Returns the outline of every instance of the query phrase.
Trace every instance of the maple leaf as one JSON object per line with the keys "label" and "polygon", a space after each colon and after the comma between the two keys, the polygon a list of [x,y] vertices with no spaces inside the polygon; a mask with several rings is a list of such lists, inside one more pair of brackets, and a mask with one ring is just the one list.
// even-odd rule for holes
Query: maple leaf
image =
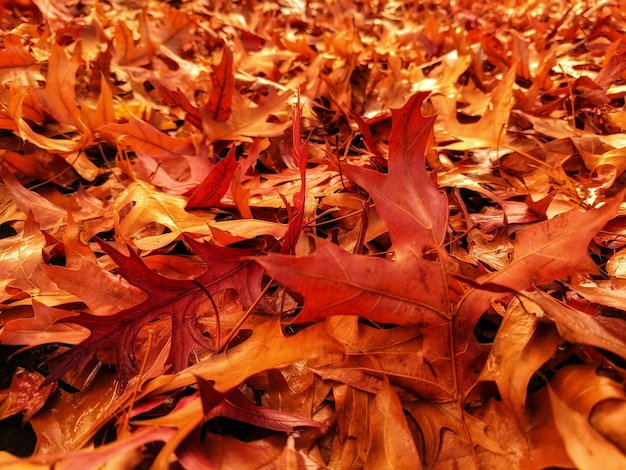
{"label": "maple leaf", "polygon": [[101,247],[119,266],[118,273],[135,286],[143,290],[147,297],[138,304],[111,315],[98,316],[83,312],[76,316],[61,321],[74,323],[88,328],[91,333],[89,337],[60,356],[60,363],[47,378],[47,382],[60,378],[65,372],[73,368],[83,369],[95,353],[108,346],[115,350],[118,380],[123,389],[126,385],[136,364],[133,345],[135,338],[143,326],[159,318],[171,318],[171,342],[167,363],[172,365],[176,372],[187,367],[190,353],[196,348],[211,350],[217,346],[204,336],[198,327],[196,320],[198,309],[212,294],[231,288],[238,291],[244,306],[249,307],[260,293],[262,270],[252,262],[242,258],[254,254],[253,250],[240,250],[187,240],[191,248],[207,265],[206,271],[193,279],[176,279],[166,278],[150,270],[137,254],[130,250],[127,257],[104,242],[98,241]]}

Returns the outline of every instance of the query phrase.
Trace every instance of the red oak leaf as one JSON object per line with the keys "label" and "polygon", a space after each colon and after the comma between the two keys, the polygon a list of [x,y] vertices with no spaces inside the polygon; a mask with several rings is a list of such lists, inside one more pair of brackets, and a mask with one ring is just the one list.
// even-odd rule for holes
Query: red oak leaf
{"label": "red oak leaf", "polygon": [[250,402],[237,387],[225,393],[217,391],[210,382],[198,377],[198,381],[204,414],[204,418],[208,420],[218,417],[225,417],[268,429],[283,432],[294,432],[296,427],[313,427],[327,429],[327,425],[315,420],[295,415],[290,413],[256,405]]}
{"label": "red oak leaf", "polygon": [[186,96],[178,89],[174,90],[173,91],[157,80],[155,79],[151,81],[154,84],[161,94],[164,104],[171,106],[179,106],[185,113],[185,120],[187,121],[198,129],[202,130],[202,122],[199,109],[192,104],[190,102]]}
{"label": "red oak leaf", "polygon": [[23,419],[23,423],[25,423],[42,408],[50,394],[54,391],[55,387],[52,383],[45,386],[41,386],[45,379],[38,372],[30,372],[20,367],[16,371],[13,376],[9,390],[0,391],[0,419],[4,419],[9,416],[24,411]]}
{"label": "red oak leaf", "polygon": [[423,249],[440,247],[444,239],[448,221],[448,206],[446,196],[435,187],[425,169],[425,151],[435,118],[422,116],[420,109],[428,93],[414,94],[401,109],[392,110],[392,132],[389,145],[389,174],[385,175],[354,166],[346,166],[343,171],[352,181],[366,189],[374,200],[379,211],[384,217],[390,233],[397,259],[421,257]]}
{"label": "red oak leaf", "polygon": [[288,253],[293,251],[302,229],[305,208],[306,194],[306,171],[308,152],[308,141],[301,142],[301,128],[302,108],[298,98],[298,104],[293,115],[292,157],[299,170],[301,182],[300,190],[293,195],[293,206],[290,206],[285,200],[287,210],[289,217],[289,223],[281,251],[283,253]]}
{"label": "red oak leaf", "polygon": [[109,316],[99,316],[82,312],[77,316],[61,320],[87,327],[91,332],[89,337],[60,356],[60,362],[47,379],[47,383],[59,378],[67,371],[76,367],[82,369],[96,352],[111,346],[115,352],[117,368],[117,377],[123,389],[137,364],[133,351],[133,343],[141,328],[157,319],[171,317],[171,345],[167,362],[178,372],[188,366],[189,354],[196,348],[207,350],[215,349],[215,345],[199,329],[196,320],[198,309],[213,294],[231,288],[238,291],[244,306],[250,306],[260,293],[262,269],[245,258],[256,253],[252,250],[243,250],[217,246],[186,239],[189,246],[206,263],[207,269],[194,279],[177,279],[167,278],[149,269],[139,256],[130,249],[127,257],[104,242],[98,241],[101,247],[119,266],[118,273],[135,286],[143,290],[147,295],[146,299],[136,305]]}
{"label": "red oak leaf", "polygon": [[390,259],[380,259],[351,254],[326,241],[317,241],[317,250],[311,256],[297,257],[273,254],[257,260],[274,278],[302,294],[305,305],[294,321],[298,323],[310,322],[333,315],[351,314],[384,324],[419,325],[423,338],[419,356],[414,359],[419,368],[410,375],[399,374],[398,380],[422,396],[444,401],[450,400],[464,402],[474,386],[485,359],[488,347],[477,342],[474,332],[478,319],[490,307],[490,299],[500,297],[506,292],[515,292],[581,271],[587,272],[596,268],[587,255],[587,247],[592,238],[615,213],[622,198],[618,197],[598,209],[585,212],[576,210],[537,224],[517,234],[511,262],[501,270],[478,279],[478,286],[469,289],[463,297],[461,284],[453,278],[452,263],[443,245],[448,221],[448,200],[432,183],[425,166],[425,149],[433,121],[421,115],[420,108],[425,95],[421,93],[411,97],[402,109],[392,111],[392,128],[389,147],[389,171],[387,175],[351,166],[345,168],[344,173],[368,192],[386,223],[392,240],[394,256]]}
{"label": "red oak leaf", "polygon": [[211,94],[205,108],[209,116],[216,122],[224,122],[228,120],[232,111],[232,99],[235,86],[235,80],[233,70],[233,54],[228,46],[224,43],[222,60],[215,68],[211,75],[212,89]]}
{"label": "red oak leaf", "polygon": [[[347,167],[343,172],[368,191],[388,226],[395,254],[394,261],[350,254],[328,242],[318,240],[316,252],[307,257],[294,257],[282,255],[271,255],[257,260],[273,277],[303,294],[305,300],[303,311],[296,317],[295,322],[309,322],[332,315],[353,314],[381,323],[421,325],[424,336],[422,368],[414,386],[425,396],[449,399],[455,394],[454,386],[459,382],[454,365],[454,354],[471,354],[473,358],[480,351],[468,345],[473,339],[472,335],[453,339],[451,325],[453,314],[450,303],[451,280],[446,272],[447,254],[443,249],[448,214],[447,199],[432,183],[425,168],[425,149],[434,118],[421,116],[420,107],[427,94],[419,93],[412,97],[402,109],[392,111],[392,129],[389,154],[389,173],[384,175],[357,167]],[[422,254],[428,249],[435,249],[426,259]]]}
{"label": "red oak leaf", "polygon": [[98,130],[104,138],[118,142],[119,147],[132,149],[138,157],[133,169],[137,177],[154,185],[166,188],[173,193],[182,194],[195,188],[209,172],[213,166],[202,149],[196,150],[190,138],[177,138],[161,132],[146,122],[131,116],[129,123],[119,124],[108,124]]}
{"label": "red oak leaf", "polygon": [[234,144],[225,158],[219,161],[207,176],[194,191],[187,202],[185,209],[194,209],[220,207],[222,197],[227,193],[234,175],[239,165],[235,157],[235,148]]}

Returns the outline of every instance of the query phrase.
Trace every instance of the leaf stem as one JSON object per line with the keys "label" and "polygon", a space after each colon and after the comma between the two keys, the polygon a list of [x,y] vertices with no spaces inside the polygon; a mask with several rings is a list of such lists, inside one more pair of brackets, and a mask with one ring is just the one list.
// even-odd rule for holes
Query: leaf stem
{"label": "leaf stem", "polygon": [[209,300],[211,304],[215,314],[216,322],[215,345],[216,352],[218,351],[221,339],[221,327],[219,311],[216,303],[213,297],[206,287],[204,286],[195,279],[191,281],[200,288],[205,294]]}
{"label": "leaf stem", "polygon": [[217,343],[215,353],[217,354],[223,351],[238,332],[251,313],[258,304],[262,298],[267,292],[269,288],[272,284],[275,278],[271,278],[268,283],[250,306],[244,314],[230,332],[226,338],[223,344]]}
{"label": "leaf stem", "polygon": [[137,376],[137,382],[134,388],[133,393],[128,406],[127,410],[124,414],[122,422],[120,426],[120,433],[124,434],[128,432],[130,415],[137,397],[139,390],[141,386],[141,379],[145,372],[148,356],[152,347],[152,343],[154,335],[154,330],[150,329],[148,333],[148,338],[145,352],[142,361],[139,372]]}

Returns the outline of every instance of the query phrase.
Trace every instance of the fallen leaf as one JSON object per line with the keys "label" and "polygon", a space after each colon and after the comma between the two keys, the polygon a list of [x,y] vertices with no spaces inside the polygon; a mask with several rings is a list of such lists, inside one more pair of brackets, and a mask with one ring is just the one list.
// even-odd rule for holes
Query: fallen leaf
{"label": "fallen leaf", "polygon": [[24,412],[22,422],[25,423],[43,407],[46,401],[55,388],[55,384],[42,385],[45,378],[38,373],[34,372],[30,372],[22,368],[18,368],[13,375],[10,387],[7,391],[0,392],[0,419],[4,419],[17,413]]}
{"label": "fallen leaf", "polygon": [[[197,313],[201,304],[210,300],[211,295],[229,288],[237,289],[245,306],[250,306],[259,294],[262,270],[244,258],[253,254],[253,250],[241,250],[200,243],[187,238],[187,241],[194,251],[207,265],[207,270],[193,279],[174,279],[166,278],[150,270],[131,249],[127,257],[100,240],[100,247],[119,265],[118,272],[129,282],[145,292],[146,298],[135,305],[110,315],[98,316],[84,312],[62,321],[84,326],[92,332],[88,338],[61,355],[60,362],[47,378],[47,383],[55,380],[71,369],[82,370],[97,352],[108,346],[114,349],[117,368],[117,375],[122,391],[126,387],[137,364],[134,352],[133,343],[140,330],[149,323],[162,318],[171,318],[171,343],[167,363],[172,365],[177,372],[188,367],[189,355],[196,348],[207,351],[216,350],[219,346],[214,340],[204,336],[197,323]],[[212,314],[219,315],[219,311]]]}
{"label": "fallen leaf", "polygon": [[232,99],[235,87],[235,82],[233,70],[233,54],[228,45],[224,44],[222,51],[222,60],[216,66],[211,76],[211,80],[213,87],[205,108],[208,115],[214,122],[221,123],[227,121],[230,117],[232,113]]}
{"label": "fallen leaf", "polygon": [[[550,400],[554,414],[556,426],[563,440],[569,455],[577,466],[582,469],[595,469],[600,465],[604,468],[617,470],[626,466],[626,457],[616,447],[590,426],[588,419],[588,411],[577,409],[577,402],[587,399],[586,395],[593,395],[607,396],[606,387],[610,387],[607,380],[591,376],[583,370],[581,375],[576,369],[570,368],[562,371],[559,376],[548,389]],[[591,378],[592,382],[580,380],[584,377]],[[578,388],[583,388],[581,393],[574,392]],[[587,398],[593,400],[598,398],[590,396]]]}
{"label": "fallen leaf", "polygon": [[212,142],[220,140],[247,140],[251,141],[250,137],[275,137],[281,135],[292,123],[288,121],[280,122],[268,122],[267,118],[271,115],[282,115],[287,112],[286,101],[290,96],[287,92],[279,96],[273,89],[259,106],[248,102],[238,93],[233,93],[232,111],[229,119],[223,122],[216,122],[206,109],[200,109],[204,132],[208,140]]}
{"label": "fallen leaf", "polygon": [[389,383],[385,382],[381,391],[376,396],[372,402],[369,412],[370,446],[368,450],[364,468],[378,469],[409,468],[422,469],[421,462],[406,420],[399,398]]}
{"label": "fallen leaf", "polygon": [[235,388],[225,393],[217,392],[210,383],[200,378],[198,381],[205,421],[220,417],[225,417],[260,427],[276,431],[289,432],[295,432],[298,427],[312,427],[319,428],[324,431],[328,429],[327,425],[311,419],[302,417],[289,413],[255,405],[250,402],[241,391]]}
{"label": "fallen leaf", "polygon": [[235,158],[235,146],[232,146],[227,156],[223,159],[219,161],[203,181],[198,185],[189,198],[185,207],[187,209],[194,209],[220,207],[222,198],[226,195],[236,171],[239,167],[239,165]]}

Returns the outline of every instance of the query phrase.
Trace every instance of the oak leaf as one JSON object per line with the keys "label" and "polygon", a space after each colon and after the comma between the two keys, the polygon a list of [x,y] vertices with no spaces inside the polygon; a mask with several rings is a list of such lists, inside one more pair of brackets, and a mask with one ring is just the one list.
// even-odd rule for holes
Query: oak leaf
{"label": "oak leaf", "polygon": [[560,214],[549,220],[543,221],[517,233],[514,243],[511,261],[502,269],[476,278],[477,288],[469,291],[460,302],[459,310],[463,312],[482,312],[487,309],[490,301],[503,293],[487,293],[479,288],[482,284],[495,284],[517,292],[531,287],[577,274],[597,272],[597,267],[588,254],[588,245],[596,234],[617,212],[623,196],[618,196],[613,198],[599,208],[586,211],[576,209]]}
{"label": "oak leaf", "polygon": [[607,377],[598,376],[593,367],[575,366],[570,366],[560,370],[558,374],[548,387],[548,391],[557,429],[564,443],[568,454],[578,468],[591,470],[599,466],[611,470],[617,470],[626,467],[626,457],[619,448],[595,429],[589,422],[589,418],[592,408],[598,403],[612,399],[624,400],[625,396],[622,387]]}
{"label": "oak leaf", "polygon": [[131,307],[143,299],[144,295],[140,289],[130,285],[117,276],[105,270],[94,262],[81,258],[77,266],[65,267],[50,265],[41,265],[42,269],[57,286],[65,291],[73,294],[90,308],[90,311],[96,315],[110,315],[120,310]]}
{"label": "oak leaf", "polygon": [[[311,256],[295,257],[273,254],[257,260],[273,277],[302,294],[305,303],[293,322],[308,323],[333,315],[356,315],[379,324],[414,325],[419,328],[422,342],[419,352],[414,355],[414,367],[384,366],[390,381],[416,393],[419,397],[462,404],[481,389],[475,386],[489,347],[478,343],[473,333],[479,318],[490,306],[490,301],[510,292],[516,292],[579,272],[594,272],[597,268],[588,255],[587,247],[593,237],[616,212],[621,201],[619,196],[596,209],[585,211],[575,209],[520,231],[516,234],[511,261],[496,272],[478,277],[463,288],[454,278],[457,274],[443,246],[448,220],[447,200],[432,183],[426,171],[424,151],[433,118],[423,118],[420,109],[425,93],[412,96],[402,110],[392,110],[392,128],[389,147],[389,173],[385,175],[347,165],[343,173],[368,191],[389,229],[393,253],[387,260],[350,254],[328,241],[318,240],[316,250]],[[318,371],[324,378],[343,381],[354,387],[374,385],[373,392],[381,390],[371,379],[377,366],[351,351],[335,370],[328,366]],[[472,448],[486,438],[478,434],[472,436],[467,429],[468,418],[461,413],[458,439],[464,440],[470,436],[467,460],[478,459]],[[523,380],[515,387],[524,389],[533,372],[542,365],[537,357],[527,365]],[[507,396],[519,413],[525,397],[519,389]],[[506,373],[499,370],[498,385],[508,386]],[[490,452],[499,452],[491,445]]]}
{"label": "oak leaf", "polygon": [[[286,103],[291,94],[287,93],[280,95],[272,89],[260,105],[251,102],[238,93],[233,93],[232,110],[230,117],[225,122],[217,122],[207,109],[200,109],[204,133],[210,142],[221,140],[246,140],[251,141],[251,137],[273,137],[281,135],[292,124],[284,116],[288,108]],[[268,117],[273,115],[283,117],[279,122],[268,122]]]}
{"label": "oak leaf", "polygon": [[174,279],[166,278],[150,270],[137,254],[130,250],[128,257],[101,241],[100,246],[119,266],[118,273],[146,294],[146,298],[139,303],[111,315],[98,316],[84,312],[62,321],[87,327],[91,333],[89,337],[60,356],[60,362],[48,377],[47,382],[57,379],[72,368],[83,369],[95,353],[107,347],[112,347],[115,352],[118,379],[122,388],[126,386],[137,364],[133,344],[135,339],[142,327],[157,319],[171,318],[171,343],[167,363],[172,365],[176,372],[188,367],[189,355],[195,348],[211,351],[219,346],[202,334],[197,322],[198,309],[202,303],[209,301],[211,295],[229,288],[237,290],[244,305],[248,308],[260,293],[262,270],[244,257],[252,255],[254,251],[220,247],[187,239],[192,249],[207,265],[205,272],[192,279]]}
{"label": "oak leaf", "polygon": [[[145,389],[145,393],[163,393],[197,383],[199,379],[212,381],[215,390],[222,393],[238,386],[250,377],[263,371],[284,367],[298,361],[316,358],[343,351],[342,345],[330,335],[326,323],[320,323],[291,336],[284,336],[280,323],[275,317],[258,322],[252,331],[252,336],[242,343],[230,349],[226,353],[213,356],[210,360],[202,361],[174,375],[162,377],[151,382]],[[191,433],[194,428],[203,422],[203,412],[201,398],[196,396],[170,414],[158,418],[142,421],[146,425],[177,427],[177,436],[170,445],[166,445],[155,461],[154,466],[164,465],[170,455],[176,448],[176,444]],[[306,349],[301,348],[301,344],[308,344]],[[299,362],[300,367],[305,364]]]}
{"label": "oak leaf", "polygon": [[145,250],[154,250],[168,245],[175,240],[182,239],[183,233],[193,234],[197,236],[205,236],[210,234],[207,224],[214,216],[207,213],[204,217],[185,211],[186,200],[183,196],[172,194],[166,194],[149,184],[141,181],[134,181],[128,187],[115,201],[115,226],[119,235],[127,242],[131,242],[138,248]]}
{"label": "oak leaf", "polygon": [[45,88],[34,91],[42,108],[59,123],[73,126],[78,130],[84,131],[85,127],[82,121],[81,112],[76,103],[75,85],[76,81],[76,73],[79,67],[80,45],[69,58],[66,47],[53,43],[48,64],[48,71]]}
{"label": "oak leaf", "polygon": [[225,158],[219,161],[207,176],[195,189],[189,198],[185,207],[187,209],[211,208],[220,207],[222,198],[225,196],[231,184],[232,179],[239,166],[235,156],[235,146],[232,146],[229,152]]}
{"label": "oak leaf", "polygon": [[62,209],[44,197],[36,193],[25,188],[19,182],[13,173],[6,164],[3,164],[0,174],[7,190],[16,206],[25,214],[32,213],[34,219],[43,230],[54,232],[58,231],[67,221],[67,211]]}
{"label": "oak leaf", "polygon": [[211,76],[212,88],[211,93],[205,107],[208,116],[215,122],[220,123],[227,121],[232,113],[232,99],[235,87],[235,79],[233,69],[233,54],[228,45],[224,44],[222,51],[222,58],[219,64],[216,65]]}
{"label": "oak leaf", "polygon": [[518,418],[522,418],[529,383],[532,376],[552,356],[563,341],[553,326],[540,322],[533,311],[529,309],[529,300],[516,298],[508,305],[504,318],[494,342],[484,368],[480,376],[480,380],[491,380],[496,383],[504,404],[508,406],[517,414]]}
{"label": "oak leaf", "polygon": [[23,233],[14,236],[0,241],[0,264],[3,268],[3,275],[0,281],[0,301],[10,304],[12,300],[17,300],[25,295],[40,299],[59,296],[61,292],[54,282],[46,275],[41,266],[44,260],[42,253],[47,244],[47,239],[30,214],[26,220]]}
{"label": "oak leaf", "polygon": [[4,344],[28,347],[52,343],[78,344],[88,336],[89,332],[85,328],[75,325],[59,323],[60,319],[73,315],[66,310],[50,307],[33,299],[33,315],[7,321],[0,332],[0,340]]}
{"label": "oak leaf", "polygon": [[401,402],[393,388],[389,383],[385,382],[381,391],[373,400],[369,412],[369,424],[371,444],[368,450],[364,468],[369,469],[379,469],[408,468],[421,469],[422,467],[417,449],[405,417]]}
{"label": "oak leaf", "polygon": [[[94,378],[90,386],[73,394],[62,390],[52,396],[52,402],[32,418],[30,422],[38,438],[37,447],[42,454],[62,454],[79,451],[90,443],[98,430],[107,422],[119,415],[120,408],[126,404],[133,394],[133,387],[121,391],[116,385],[114,373],[100,371]],[[156,360],[153,356],[164,356],[163,351],[151,351],[152,361],[144,372],[144,376],[140,378],[133,378],[130,385],[135,385],[163,373],[162,361]],[[92,448],[85,454],[76,455],[78,462],[84,461],[94,449]]]}
{"label": "oak leaf", "polygon": [[599,316],[595,317],[574,309],[541,291],[536,291],[523,294],[530,300],[522,300],[522,304],[530,302],[527,307],[531,312],[537,309],[531,304],[535,304],[541,309],[535,314],[541,318],[543,317],[554,323],[561,337],[565,340],[578,344],[585,344],[597,347],[615,354],[619,357],[626,357],[626,335],[623,330],[623,319],[617,318],[603,317]]}
{"label": "oak leaf", "polygon": [[301,128],[302,110],[299,100],[297,106],[293,114],[292,151],[292,158],[295,165],[299,170],[300,176],[300,189],[293,196],[293,206],[289,205],[285,198],[286,207],[289,219],[288,226],[281,249],[281,253],[289,253],[294,251],[301,232],[305,213],[306,199],[306,169],[308,158],[308,141],[301,142]]}
{"label": "oak leaf", "polygon": [[421,257],[424,249],[439,248],[445,236],[448,216],[447,199],[444,194],[435,187],[425,169],[425,151],[435,118],[421,116],[421,106],[429,93],[417,93],[410,98],[402,108],[392,110],[392,132],[389,145],[389,173],[385,175],[353,166],[346,166],[343,170],[348,177],[357,184],[366,188],[374,200],[389,229],[397,259],[401,260]]}
{"label": "oak leaf", "polygon": [[64,460],[62,458],[63,468],[67,470],[78,470],[86,468],[101,468],[104,466],[118,466],[122,468],[132,468],[142,464],[145,459],[144,451],[147,444],[161,441],[166,442],[171,439],[174,433],[173,430],[166,428],[153,428],[143,427],[134,431],[123,439],[119,439],[96,448],[90,448],[69,454]]}
{"label": "oak leaf", "polygon": [[30,372],[22,368],[18,368],[13,375],[10,387],[7,391],[0,391],[0,419],[4,419],[17,413],[24,411],[23,420],[24,424],[36,413],[42,408],[50,394],[54,391],[55,385],[50,384],[40,387],[45,379],[38,372]]}
{"label": "oak leaf", "polygon": [[117,59],[118,64],[128,66],[142,66],[147,64],[151,61],[155,48],[149,39],[147,12],[143,11],[139,18],[136,28],[139,32],[139,39],[136,41],[132,30],[126,22],[118,22],[115,28],[114,42]]}
{"label": "oak leaf", "polygon": [[199,389],[205,420],[209,420],[218,417],[225,417],[267,429],[284,432],[293,432],[299,427],[315,427],[325,431],[329,427],[324,423],[292,414],[287,412],[254,405],[240,390],[236,388],[224,393],[218,391],[206,380],[198,378]]}
{"label": "oak leaf", "polygon": [[2,51],[0,51],[0,82],[3,86],[0,92],[0,96],[5,103],[8,98],[8,92],[5,87],[16,78],[19,78],[25,86],[36,86],[38,81],[44,78],[40,72],[39,62],[36,58],[22,43],[21,35],[16,31],[5,32],[4,39],[4,46]]}
{"label": "oak leaf", "polygon": [[[284,367],[297,361],[316,358],[335,353],[340,354],[344,351],[344,346],[331,335],[327,324],[322,322],[305,329],[295,335],[285,336],[277,319],[269,318],[258,322],[252,331],[252,336],[241,344],[229,349],[226,354],[215,355],[210,361],[200,362],[173,376],[163,377],[161,383],[155,380],[149,390],[162,393],[195,383],[198,377],[213,381],[217,391],[226,391],[239,385],[249,377],[266,370]],[[300,347],[303,343],[309,346],[304,350]]]}
{"label": "oak leaf", "polygon": [[173,137],[158,130],[148,123],[131,115],[129,122],[122,124],[109,124],[102,127],[98,130],[104,138],[117,142],[123,152],[127,149],[134,151],[137,156],[137,161],[133,168],[133,172],[138,178],[157,186],[162,187],[175,194],[183,194],[195,188],[209,172],[213,166],[204,152],[197,152],[190,138]]}
{"label": "oak leaf", "polygon": [[513,87],[516,76],[516,67],[512,66],[495,88],[485,104],[485,110],[479,121],[471,124],[460,124],[456,117],[456,110],[451,100],[442,96],[436,100],[444,102],[439,106],[441,116],[440,126],[460,141],[444,146],[448,149],[466,150],[484,147],[489,148],[503,145],[510,114],[514,104]]}
{"label": "oak leaf", "polygon": [[[281,255],[271,255],[256,260],[275,278],[302,293],[305,300],[303,309],[294,320],[299,323],[309,322],[332,315],[345,314],[357,315],[377,322],[398,325],[417,324],[423,328],[424,339],[422,368],[413,385],[426,396],[448,399],[456,393],[452,389],[457,372],[453,368],[453,350],[457,348],[473,357],[474,351],[467,345],[469,338],[463,338],[455,345],[450,334],[451,315],[449,295],[450,283],[446,270],[447,254],[442,249],[447,222],[447,202],[445,196],[436,189],[426,174],[424,152],[434,118],[424,118],[421,113],[421,105],[427,94],[420,93],[413,96],[402,109],[392,111],[392,132],[390,140],[389,175],[383,175],[359,168],[348,167],[344,170],[347,175],[369,191],[389,228],[395,254],[394,259],[389,260],[353,255],[326,241],[317,241],[317,250],[309,257],[292,257]],[[426,250],[434,250],[434,261],[423,256]]]}

